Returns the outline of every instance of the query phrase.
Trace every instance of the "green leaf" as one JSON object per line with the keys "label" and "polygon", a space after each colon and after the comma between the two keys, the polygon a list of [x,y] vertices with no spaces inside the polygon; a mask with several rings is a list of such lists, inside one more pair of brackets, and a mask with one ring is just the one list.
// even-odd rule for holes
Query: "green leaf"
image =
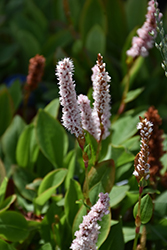
{"label": "green leaf", "polygon": [[1,54],[0,61],[0,65],[1,67],[8,63],[9,63],[10,60],[12,60],[16,53],[18,49],[18,45],[16,44],[6,45],[8,44],[2,45],[1,43],[0,48]]}
{"label": "green leaf", "polygon": [[[17,115],[16,115],[13,120],[12,122],[4,134],[2,138],[2,147],[4,152],[6,156],[10,159],[11,163],[16,164],[16,151],[17,143],[19,139],[20,135],[25,127],[25,123],[21,117]],[[24,150],[25,152],[25,147]]]}
{"label": "green leaf", "polygon": [[125,198],[126,194],[130,187],[128,186],[130,185],[126,185],[122,186],[114,186],[109,194],[110,200],[110,207],[114,207],[115,206]]}
{"label": "green leaf", "polygon": [[95,25],[99,25],[104,32],[106,32],[106,18],[103,3],[102,5],[102,1],[98,0],[86,0],[82,10],[80,22],[80,30],[82,37],[82,38],[85,42],[85,39],[87,35],[91,28]]}
{"label": "green leaf", "polygon": [[8,244],[5,240],[4,242],[1,238],[0,241],[0,249],[5,250],[16,250],[16,248],[15,248],[10,244]]}
{"label": "green leaf", "polygon": [[62,166],[63,162],[63,159],[67,152],[68,146],[68,139],[67,135],[65,131],[59,122],[52,117],[44,111],[40,109],[37,117],[36,132],[38,143],[41,149],[44,154],[50,161],[55,167],[60,166]]}
{"label": "green leaf", "polygon": [[97,244],[96,244],[98,248],[102,245],[105,240],[106,240],[110,230],[111,220],[111,215],[110,213],[108,214],[103,216],[101,221],[98,221],[98,223],[101,227],[100,229],[100,233],[98,237]]}
{"label": "green leaf", "polygon": [[41,206],[43,206],[46,201],[52,196],[55,191],[56,188],[59,187],[64,180],[65,177],[67,173],[67,169],[58,169],[53,171],[49,173],[48,173],[42,181],[39,187],[38,192],[38,196],[35,200],[35,203]]}
{"label": "green leaf", "polygon": [[50,243],[47,243],[43,245],[39,250],[52,250],[53,249]]}
{"label": "green leaf", "polygon": [[[162,175],[165,174],[166,170],[167,172],[167,153],[165,153],[161,158],[162,166],[163,164],[163,170],[162,168],[161,173]],[[164,150],[165,150],[165,149],[164,148]]]}
{"label": "green leaf", "polygon": [[8,178],[6,177],[5,176],[0,186],[0,203],[1,205],[3,201],[5,196],[7,186],[8,182]]}
{"label": "green leaf", "polygon": [[[88,148],[88,152],[87,153],[88,153],[89,161],[89,165],[91,166],[95,164],[97,151],[98,145],[98,144],[96,140],[91,134],[86,131],[85,136],[86,144]],[[84,149],[85,153],[87,151],[85,150],[86,148]]]}
{"label": "green leaf", "polygon": [[129,162],[133,161],[135,157],[134,156],[134,155],[122,146],[115,146],[111,144],[110,144],[108,148],[107,154],[106,155],[104,159],[107,160],[112,158],[114,161],[116,168]]}
{"label": "green leaf", "polygon": [[124,248],[124,241],[123,237],[122,228],[121,222],[120,222],[118,223],[117,223],[112,226],[111,227],[109,234],[106,240],[102,245],[100,248],[100,250],[123,250]]}
{"label": "green leaf", "polygon": [[131,176],[134,169],[134,165],[133,162],[129,162],[129,163],[124,164],[116,168],[115,182],[118,183],[116,182],[121,182],[121,181],[129,179],[129,176]]}
{"label": "green leaf", "polygon": [[43,12],[35,3],[34,1],[30,0],[28,1],[26,1],[25,4],[26,8],[25,9],[27,12],[28,17],[34,21],[34,23],[38,24],[38,28],[43,32],[47,29],[48,23],[48,21]]}
{"label": "green leaf", "polygon": [[37,157],[38,157],[39,149],[36,139],[35,135],[35,131],[34,124],[30,124],[26,126],[21,135],[18,142],[16,150],[16,157],[18,165],[24,167],[32,167],[36,161]]}
{"label": "green leaf", "polygon": [[81,199],[82,200],[83,200],[83,196],[80,184],[76,181],[72,179],[71,179],[69,188],[66,194],[65,199],[65,214],[67,218],[67,220],[70,226],[72,227],[74,219],[78,211],[81,206],[80,204],[76,204],[76,201]]}
{"label": "green leaf", "polygon": [[[72,233],[71,228],[68,222],[66,215],[62,216],[62,217],[60,221],[59,228],[61,243],[60,249],[69,249],[70,246],[72,241]],[[67,240],[64,240],[65,239]]]}
{"label": "green leaf", "polygon": [[[40,45],[38,41],[34,35],[28,31],[27,30],[19,29],[17,28],[19,27],[14,27],[14,24],[11,24],[12,32],[14,37],[19,45],[20,45],[21,51],[26,60],[28,61],[29,58],[34,57],[34,55],[39,54],[40,52]],[[25,42],[26,40],[26,44]]]}
{"label": "green leaf", "polygon": [[[53,170],[54,168],[53,164],[47,159],[40,149],[39,152],[37,160],[35,164],[36,166],[36,173],[39,175],[37,176],[43,177]],[[47,165],[47,169],[46,167]]]}
{"label": "green leaf", "polygon": [[143,57],[138,57],[135,61],[132,66],[128,72],[124,77],[121,83],[124,87],[129,84],[130,88],[132,86],[135,81],[136,78],[139,73],[140,70],[143,65],[144,59]]}
{"label": "green leaf", "polygon": [[10,206],[16,199],[17,198],[15,194],[14,194],[10,196],[3,201],[0,205],[0,213],[1,213],[8,209]]}
{"label": "green leaf", "polygon": [[155,215],[157,215],[161,218],[165,217],[167,213],[167,191],[164,191],[163,193],[156,198],[154,205],[154,211]]}
{"label": "green leaf", "polygon": [[81,13],[85,0],[79,0],[81,1],[75,0],[69,0],[69,5],[71,16],[72,22],[75,28],[75,30],[78,30],[78,26]]}
{"label": "green leaf", "polygon": [[146,226],[147,231],[148,235],[147,233],[147,238],[153,241],[158,240],[162,240],[165,245],[167,245],[167,229],[166,231],[167,225],[167,218],[164,218],[162,219],[156,224],[151,225],[149,222]]}
{"label": "green leaf", "polygon": [[9,89],[10,94],[12,98],[14,106],[14,110],[16,111],[20,104],[22,100],[22,93],[21,84],[19,80],[15,80],[14,82]]}
{"label": "green leaf", "polygon": [[33,200],[36,195],[36,193],[34,191],[26,189],[26,185],[27,185],[33,181],[34,180],[36,176],[28,169],[19,167],[16,167],[13,177],[14,183],[21,195],[27,199],[31,201],[33,201]]}
{"label": "green leaf", "polygon": [[60,104],[59,99],[57,98],[53,100],[45,107],[45,109],[44,110],[49,113],[49,114],[55,118],[57,118],[59,110]]}
{"label": "green leaf", "polygon": [[[114,1],[116,0],[107,0],[106,2],[105,11],[106,9],[108,24],[107,22],[108,34],[111,45],[116,45],[114,48],[118,47],[118,49],[123,46],[124,40],[126,39],[127,33],[127,25],[125,11],[124,4],[125,3],[120,0]],[[118,21],[119,19],[119,23]]]}
{"label": "green leaf", "polygon": [[[144,225],[145,224],[151,219],[153,211],[153,205],[152,200],[148,194],[144,196],[141,200],[140,215],[141,221]],[[133,211],[134,218],[136,218],[138,209],[138,203],[137,203],[134,208]]]}
{"label": "green leaf", "polygon": [[60,219],[60,217],[62,213],[62,208],[57,205],[56,202],[53,201],[50,205],[41,223],[41,228],[40,232],[42,239],[44,239],[45,242],[50,242],[51,244],[55,244],[55,238],[53,237],[56,237],[56,242],[58,245],[58,238],[60,237],[58,231],[55,235],[55,232],[53,232],[53,225],[59,225]]}
{"label": "green leaf", "polygon": [[138,201],[138,197],[139,197],[138,193],[128,192],[127,191],[126,196],[122,203],[121,210],[121,214],[124,214],[127,210],[133,206],[134,206],[134,204]]}
{"label": "green leaf", "polygon": [[67,155],[64,160],[63,166],[68,169],[68,171],[65,182],[65,186],[66,190],[67,190],[70,184],[70,180],[73,178],[75,170],[76,153],[76,151],[75,150],[71,150]]}
{"label": "green leaf", "polygon": [[126,243],[134,239],[135,237],[135,227],[123,227],[124,242]]}
{"label": "green leaf", "polygon": [[25,240],[27,238],[29,233],[28,228],[28,224],[26,220],[20,213],[13,211],[6,211],[1,214],[0,215],[0,237],[6,240],[14,242]]}
{"label": "green leaf", "polygon": [[92,205],[94,205],[98,200],[98,196],[100,192],[105,193],[104,186],[103,188],[102,182],[99,182],[95,184],[89,191],[89,198]]}
{"label": "green leaf", "polygon": [[148,1],[144,0],[142,2],[139,0],[134,1],[132,0],[128,0],[126,3],[125,7],[126,12],[127,20],[129,31],[133,29],[134,27],[138,25],[142,25],[143,24],[145,20],[145,16],[147,12],[147,2]]}
{"label": "green leaf", "polygon": [[87,213],[87,209],[85,205],[82,205],[78,211],[74,219],[72,227],[72,233],[74,238],[74,233],[79,230],[79,226],[82,222],[83,220],[83,215],[84,217]]}
{"label": "green leaf", "polygon": [[118,167],[129,162],[133,161],[134,159],[134,155],[126,150],[125,148],[120,146],[121,147],[114,147],[113,145],[112,150],[112,156],[115,162],[115,165]]}
{"label": "green leaf", "polygon": [[[0,160],[0,174],[1,172],[0,177],[0,185],[1,185],[3,181],[6,176],[6,170],[4,165],[1,159]],[[0,199],[1,201],[1,197]],[[0,196],[1,196],[1,195],[0,194]]]}
{"label": "green leaf", "polygon": [[129,91],[127,94],[124,102],[127,103],[128,103],[134,100],[135,99],[143,92],[144,88],[142,88],[144,87],[133,90]]}
{"label": "green leaf", "polygon": [[105,34],[101,27],[98,25],[94,25],[89,31],[87,35],[86,40],[85,46],[88,51],[92,56],[94,58],[96,57],[98,53],[105,54],[106,40]]}
{"label": "green leaf", "polygon": [[143,116],[144,112],[144,111],[139,113],[138,114],[133,116],[134,115],[129,115],[118,119],[115,123],[113,123],[112,127],[113,131],[112,136],[112,143],[115,145],[120,145],[126,140],[133,136],[137,131],[137,129],[136,127],[139,121],[139,116]]}
{"label": "green leaf", "polygon": [[42,50],[42,54],[44,54],[46,56],[51,55],[55,52],[57,47],[61,47],[61,48],[65,46],[71,42],[72,41],[72,37],[70,31],[68,30],[63,29],[57,32],[56,33],[56,34],[49,36],[48,40],[46,40],[46,42],[43,47]]}
{"label": "green leaf", "polygon": [[136,150],[139,151],[140,149],[139,140],[140,142],[140,137],[138,134],[137,136],[133,136],[133,137],[128,139],[122,143],[122,146],[128,149],[128,150],[133,151],[133,150],[136,151]]}
{"label": "green leaf", "polygon": [[10,95],[6,87],[2,87],[0,90],[0,122],[1,120],[0,127],[0,138],[5,131],[9,125],[12,119],[13,113],[13,103]]}
{"label": "green leaf", "polygon": [[[110,159],[111,160],[104,161],[99,163],[94,167],[92,167],[88,174],[88,181],[89,189],[90,189],[95,185],[98,183],[101,183],[102,187],[103,187],[104,191],[109,193],[111,190],[114,183],[115,177],[115,168],[114,161]],[[85,182],[84,186],[86,184]]]}

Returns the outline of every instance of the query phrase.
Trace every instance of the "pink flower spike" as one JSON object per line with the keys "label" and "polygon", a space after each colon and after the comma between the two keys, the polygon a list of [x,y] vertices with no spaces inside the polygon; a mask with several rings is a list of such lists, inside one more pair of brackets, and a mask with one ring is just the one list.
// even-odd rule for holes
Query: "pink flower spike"
{"label": "pink flower spike", "polygon": [[80,110],[77,101],[74,82],[72,78],[73,73],[74,69],[73,62],[68,58],[66,58],[61,61],[58,62],[56,69],[56,74],[60,91],[59,90],[60,96],[60,102],[63,107],[62,112],[63,112],[62,119],[63,125],[72,133],[70,134],[75,134],[76,138],[83,138],[84,136],[83,130],[82,127]]}
{"label": "pink flower spike", "polygon": [[[147,13],[146,16],[146,20],[142,27],[137,30],[138,37],[135,36],[132,40],[132,46],[126,53],[127,55],[132,57],[135,58],[139,56],[145,57],[149,55],[148,51],[149,49],[153,48],[154,44],[154,41],[157,35],[156,27],[157,27],[156,23],[156,19],[155,16],[156,12],[155,3],[158,7],[158,5],[157,1],[151,0],[148,3]],[[162,17],[162,15],[160,12],[159,14],[159,19],[163,18]]]}
{"label": "pink flower spike", "polygon": [[92,78],[93,82],[93,97],[94,101],[93,106],[94,104],[93,112],[98,114],[98,115],[100,122],[100,128],[102,123],[102,132],[101,130],[102,135],[102,139],[104,139],[110,134],[109,129],[111,124],[110,121],[110,115],[111,117],[110,108],[111,110],[110,104],[111,98],[109,92],[110,85],[107,83],[110,82],[111,78],[105,70],[105,63],[103,63],[103,58],[100,53],[98,56],[97,65],[96,65],[92,68],[93,72]]}
{"label": "pink flower spike", "polygon": [[99,119],[97,115],[97,113],[93,113],[91,108],[90,105],[90,101],[86,95],[84,95],[80,94],[78,97],[78,102],[80,107],[81,113],[82,127],[92,135],[93,135],[96,140],[99,140],[100,132],[100,124]]}
{"label": "pink flower spike", "polygon": [[97,222],[97,221],[101,221],[101,219],[104,215],[109,213],[108,206],[109,208],[109,197],[107,192],[106,194],[100,193],[99,195],[99,199],[96,204],[92,207],[89,213],[85,216],[83,216],[83,221],[79,226],[79,231],[76,231],[75,234],[76,238],[73,241],[71,245],[70,249],[75,250],[95,250],[97,249],[96,245],[98,237],[100,227]]}

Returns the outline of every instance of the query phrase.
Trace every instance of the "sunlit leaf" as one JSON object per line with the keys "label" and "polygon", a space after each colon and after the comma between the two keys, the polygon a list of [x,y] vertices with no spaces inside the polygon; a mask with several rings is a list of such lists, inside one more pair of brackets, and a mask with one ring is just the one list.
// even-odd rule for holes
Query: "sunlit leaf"
{"label": "sunlit leaf", "polygon": [[65,169],[57,169],[47,174],[42,181],[39,187],[38,192],[38,196],[35,200],[35,203],[41,206],[50,198],[55,191],[58,186],[62,183],[67,173],[67,170]]}
{"label": "sunlit leaf", "polygon": [[129,185],[125,185],[123,186],[114,186],[109,194],[110,200],[110,207],[114,207],[116,205],[125,198],[126,194],[129,189]]}
{"label": "sunlit leaf", "polygon": [[10,206],[16,199],[17,198],[15,194],[14,194],[10,196],[3,201],[0,205],[0,213],[1,213],[8,209]]}
{"label": "sunlit leaf", "polygon": [[16,150],[16,156],[18,165],[24,167],[32,167],[34,164],[37,158],[39,152],[39,148],[36,140],[35,133],[34,124],[32,123],[28,125],[27,125],[20,136],[18,142]]}

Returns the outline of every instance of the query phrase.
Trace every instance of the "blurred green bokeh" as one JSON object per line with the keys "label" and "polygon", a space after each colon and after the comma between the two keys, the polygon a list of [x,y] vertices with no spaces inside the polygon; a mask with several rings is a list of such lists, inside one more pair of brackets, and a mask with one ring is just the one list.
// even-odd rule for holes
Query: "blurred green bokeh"
{"label": "blurred green bokeh", "polygon": [[[16,0],[0,0],[0,82],[4,83],[6,78],[14,74],[22,74],[27,75],[29,59],[37,54],[40,54],[46,57],[46,66],[43,81],[48,90],[45,93],[45,97],[51,99],[57,97],[58,90],[54,73],[57,61],[65,57],[69,57],[73,59],[75,68],[74,78],[76,82],[76,89],[78,94],[82,93],[86,95],[91,85],[91,68],[95,64],[98,52],[102,54],[107,65],[106,68],[112,78],[111,89],[113,113],[117,112],[124,88],[123,79],[126,75],[127,71],[126,56],[126,50],[130,48],[132,38],[136,33],[136,29],[143,25],[147,9],[147,0],[102,0]],[[150,52],[148,57],[144,59],[132,77],[130,91],[144,86],[144,91],[132,102],[127,105],[127,109],[134,108],[141,106],[148,108],[151,104],[159,109],[160,114],[167,122],[166,109],[165,105],[167,98],[167,83],[163,71],[160,66],[162,58],[159,52],[155,47]],[[167,26],[167,21],[166,19],[167,13],[165,9],[163,19],[165,31]]]}

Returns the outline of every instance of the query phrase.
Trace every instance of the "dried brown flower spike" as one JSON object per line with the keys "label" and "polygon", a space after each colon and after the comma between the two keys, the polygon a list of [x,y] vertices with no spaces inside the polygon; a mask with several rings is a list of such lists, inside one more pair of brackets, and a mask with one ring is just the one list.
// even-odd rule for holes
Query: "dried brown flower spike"
{"label": "dried brown flower spike", "polygon": [[163,130],[161,129],[159,129],[159,127],[162,123],[162,120],[158,113],[158,110],[154,108],[156,107],[151,106],[145,114],[145,117],[150,121],[153,123],[154,131],[154,133],[152,133],[149,142],[149,151],[150,153],[148,158],[148,162],[150,165],[150,181],[154,183],[154,185],[158,177],[160,177],[160,171],[163,167],[161,163],[160,159],[164,153],[163,148],[163,143],[162,145],[163,140],[162,136],[163,134]]}
{"label": "dried brown flower spike", "polygon": [[37,53],[37,55],[29,60],[29,67],[27,79],[27,83],[25,87],[25,89],[31,91],[37,88],[38,84],[41,80],[44,72],[45,60],[45,59],[42,55],[38,55]]}

